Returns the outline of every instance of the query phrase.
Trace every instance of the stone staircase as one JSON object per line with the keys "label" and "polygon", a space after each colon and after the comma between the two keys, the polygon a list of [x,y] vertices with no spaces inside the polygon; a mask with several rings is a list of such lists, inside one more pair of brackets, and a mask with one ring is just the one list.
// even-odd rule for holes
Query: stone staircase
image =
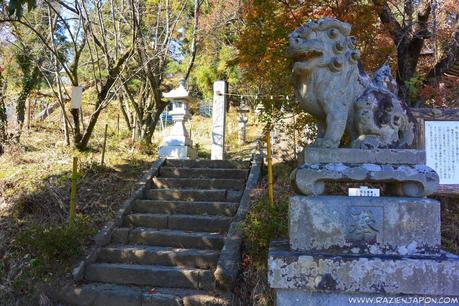
{"label": "stone staircase", "polygon": [[214,274],[226,234],[237,211],[249,171],[250,162],[198,160],[166,160],[160,168],[157,176],[153,178],[152,188],[145,191],[143,198],[135,200],[129,213],[125,216],[121,227],[114,228],[110,242],[98,251],[96,260],[86,267],[83,284],[66,296],[65,300],[72,305],[110,306],[183,305],[231,305],[232,294],[216,290]]}

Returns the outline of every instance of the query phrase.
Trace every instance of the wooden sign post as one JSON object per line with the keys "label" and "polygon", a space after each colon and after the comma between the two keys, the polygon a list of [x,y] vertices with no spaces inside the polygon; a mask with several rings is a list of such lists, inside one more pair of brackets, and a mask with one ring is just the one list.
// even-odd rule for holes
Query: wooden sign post
{"label": "wooden sign post", "polygon": [[416,140],[417,148],[426,151],[426,164],[437,172],[440,178],[440,185],[436,195],[459,196],[459,109],[437,109],[423,108],[417,109],[413,108],[411,111],[416,119],[418,124],[416,134]]}

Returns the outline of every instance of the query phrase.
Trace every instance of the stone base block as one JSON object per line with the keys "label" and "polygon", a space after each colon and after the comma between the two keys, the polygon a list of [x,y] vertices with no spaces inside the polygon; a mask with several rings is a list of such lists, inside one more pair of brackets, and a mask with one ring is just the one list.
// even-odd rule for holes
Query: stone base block
{"label": "stone base block", "polygon": [[418,296],[412,295],[358,294],[360,293],[350,294],[342,293],[316,292],[310,292],[298,290],[278,289],[280,290],[276,290],[276,305],[281,306],[317,305],[318,306],[342,306],[349,305],[370,306],[379,305],[388,306],[399,305],[408,306],[431,305],[443,304],[450,305],[459,305],[459,297]]}
{"label": "stone base block", "polygon": [[164,147],[171,146],[185,146],[190,147],[192,146],[192,142],[189,138],[188,136],[178,135],[170,135],[163,138],[163,145]]}
{"label": "stone base block", "polygon": [[365,294],[441,296],[459,297],[459,257],[448,253],[440,253],[435,256],[398,256],[328,255],[293,252],[288,251],[288,243],[271,245],[268,263],[269,268],[268,277],[271,288],[278,289],[289,289],[313,292],[323,292],[352,294],[356,293]]}
{"label": "stone base block", "polygon": [[196,159],[197,155],[196,151],[192,148],[188,146],[164,146],[159,148],[159,157],[161,158],[178,159]]}
{"label": "stone base block", "polygon": [[291,196],[289,210],[289,226],[290,248],[296,250],[334,254],[377,254],[407,255],[437,253],[441,244],[440,221],[440,203],[435,200],[424,198],[369,197],[324,196]]}

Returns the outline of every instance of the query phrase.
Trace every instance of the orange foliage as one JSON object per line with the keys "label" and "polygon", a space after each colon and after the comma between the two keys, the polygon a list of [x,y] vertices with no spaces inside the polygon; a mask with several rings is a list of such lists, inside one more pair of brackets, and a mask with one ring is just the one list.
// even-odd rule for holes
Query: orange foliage
{"label": "orange foliage", "polygon": [[362,55],[362,60],[367,69],[374,70],[383,63],[394,50],[392,41],[380,26],[378,17],[372,6],[368,1],[360,0],[340,0],[336,1],[316,0],[305,1],[300,5],[295,0],[249,0],[242,6],[242,13],[245,26],[242,31],[238,43],[240,67],[244,69],[248,80],[254,83],[262,93],[288,94],[291,90],[289,83],[289,64],[285,54],[288,34],[296,28],[309,20],[324,17],[334,17],[352,24],[353,28],[353,34],[357,38]]}
{"label": "orange foliage", "polygon": [[419,94],[426,102],[430,107],[459,107],[459,78],[453,77],[444,76],[438,86],[428,85],[425,86],[419,90]]}
{"label": "orange foliage", "polygon": [[[289,63],[285,56],[288,34],[297,27],[311,19],[318,19],[322,17],[333,17],[350,23],[353,28],[352,33],[357,39],[362,56],[362,61],[367,71],[372,72],[384,63],[389,63],[395,73],[397,56],[393,41],[388,32],[381,24],[376,11],[371,1],[361,0],[310,0],[306,1],[286,0],[247,0],[242,7],[242,14],[244,26],[237,44],[240,66],[244,71],[248,82],[253,84],[261,93],[268,93],[287,94],[291,92],[291,87],[288,80],[289,76]],[[441,58],[450,43],[456,17],[459,12],[459,0],[435,0],[436,6],[431,15],[429,28],[433,34],[431,39],[425,40],[425,49],[437,50],[437,59]],[[420,88],[421,97],[426,99],[433,105],[451,105],[457,98],[457,82],[446,77],[441,88],[432,87]],[[426,75],[435,64],[434,55],[419,58],[417,76]],[[404,1],[400,0],[390,1],[393,12],[403,12]],[[403,23],[407,16],[403,16]]]}

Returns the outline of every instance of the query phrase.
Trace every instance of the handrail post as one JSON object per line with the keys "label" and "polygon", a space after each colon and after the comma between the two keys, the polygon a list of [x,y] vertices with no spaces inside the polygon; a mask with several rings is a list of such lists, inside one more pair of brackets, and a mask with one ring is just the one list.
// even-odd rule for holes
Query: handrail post
{"label": "handrail post", "polygon": [[78,157],[74,156],[73,159],[72,181],[71,187],[70,202],[69,221],[69,225],[72,226],[74,225],[75,214],[76,198],[77,177],[78,161]]}
{"label": "handrail post", "polygon": [[270,129],[267,129],[266,134],[267,154],[268,174],[268,193],[269,203],[272,208],[274,206],[273,191],[273,182],[272,161],[272,153],[271,140]]}

